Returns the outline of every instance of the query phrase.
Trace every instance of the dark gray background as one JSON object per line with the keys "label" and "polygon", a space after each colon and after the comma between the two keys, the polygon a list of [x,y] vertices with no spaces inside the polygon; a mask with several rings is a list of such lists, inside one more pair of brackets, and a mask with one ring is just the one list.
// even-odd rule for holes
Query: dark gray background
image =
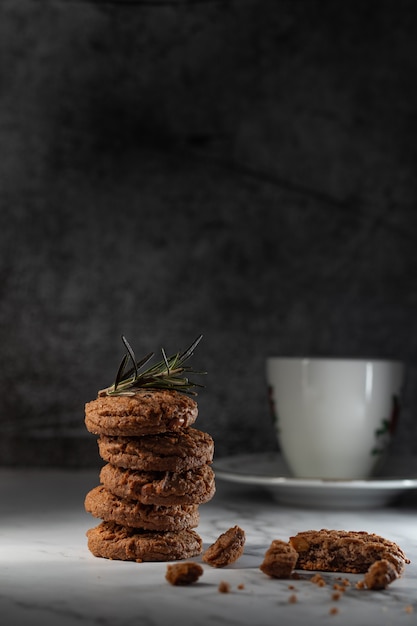
{"label": "dark gray background", "polygon": [[138,356],[162,346],[170,353],[185,348],[200,333],[205,334],[192,363],[208,373],[198,399],[200,409],[198,426],[214,435],[217,456],[276,448],[268,408],[264,367],[267,354],[395,357],[406,361],[408,369],[400,427],[394,447],[395,453],[417,455],[417,215],[416,210],[417,12],[414,0],[347,1],[321,0],[148,1],[2,0],[0,7],[0,203],[1,215],[0,240],[0,463],[78,466],[99,464],[95,438],[84,431],[84,403],[112,382],[124,350],[119,335],[126,334]]}

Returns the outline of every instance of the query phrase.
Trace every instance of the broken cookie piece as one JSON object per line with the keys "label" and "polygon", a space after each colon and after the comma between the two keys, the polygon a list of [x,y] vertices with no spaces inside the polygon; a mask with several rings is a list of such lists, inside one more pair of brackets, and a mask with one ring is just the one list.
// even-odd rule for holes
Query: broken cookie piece
{"label": "broken cookie piece", "polygon": [[290,543],[294,549],[298,553],[297,568],[305,570],[356,573],[365,573],[376,561],[385,560],[389,562],[395,570],[397,577],[401,576],[405,566],[409,561],[398,545],[380,536],[362,531],[357,532],[351,531],[331,530],[323,529],[318,531],[309,531],[301,532],[290,538]]}
{"label": "broken cookie piece", "polygon": [[298,554],[296,551],[290,544],[290,543],[279,540],[273,540],[270,546],[264,555],[264,559],[260,567],[261,571],[270,577],[283,579],[290,578],[293,570],[297,564]]}
{"label": "broken cookie piece", "polygon": [[202,556],[202,560],[210,566],[220,568],[227,566],[236,561],[243,553],[245,541],[245,532],[238,526],[236,525],[220,535],[216,541],[206,550]]}
{"label": "broken cookie piece", "polygon": [[203,573],[203,568],[198,563],[192,562],[184,562],[168,565],[167,564],[166,579],[171,585],[180,586],[189,585],[196,582]]}
{"label": "broken cookie piece", "polygon": [[[289,542],[274,539],[265,554],[264,559],[260,566],[261,571],[274,578],[294,578],[297,574],[292,570],[297,569],[319,572],[340,572],[357,574],[364,573],[364,579],[357,584],[358,589],[369,589],[376,590],[385,589],[389,584],[402,575],[405,565],[411,563],[400,547],[395,543],[377,535],[361,531],[350,531],[322,529],[318,531],[312,530],[301,532],[294,536],[290,537]],[[324,581],[320,574],[316,574],[310,581],[324,586]],[[334,586],[339,590],[345,590],[339,586]],[[350,583],[345,580],[345,585]]]}
{"label": "broken cookie piece", "polygon": [[389,584],[399,577],[397,571],[392,563],[386,559],[382,559],[373,563],[366,572],[363,580],[365,587],[371,590],[379,590],[386,589]]}

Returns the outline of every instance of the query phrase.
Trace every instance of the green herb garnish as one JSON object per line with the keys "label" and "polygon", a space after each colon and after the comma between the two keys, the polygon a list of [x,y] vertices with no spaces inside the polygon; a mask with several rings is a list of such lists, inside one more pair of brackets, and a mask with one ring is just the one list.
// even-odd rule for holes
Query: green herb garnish
{"label": "green herb garnish", "polygon": [[[151,352],[137,362],[133,349],[125,337],[121,337],[126,350],[116,375],[115,382],[109,387],[99,392],[100,395],[134,395],[137,390],[146,388],[175,390],[192,395],[197,395],[194,387],[204,387],[192,381],[185,374],[191,373],[196,374],[205,374],[205,372],[196,372],[191,367],[184,364],[193,354],[196,347],[202,339],[201,334],[187,350],[181,353],[179,352],[168,357],[162,348],[162,360],[145,370],[141,372],[142,368],[152,359],[155,353]],[[130,361],[131,366],[126,370]]]}

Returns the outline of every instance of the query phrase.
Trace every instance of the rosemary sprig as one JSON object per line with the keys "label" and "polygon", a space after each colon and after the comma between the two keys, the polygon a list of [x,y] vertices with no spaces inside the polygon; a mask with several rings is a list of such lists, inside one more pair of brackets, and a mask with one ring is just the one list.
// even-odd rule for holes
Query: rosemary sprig
{"label": "rosemary sprig", "polygon": [[[121,336],[126,352],[121,362],[115,378],[114,384],[98,393],[101,395],[134,395],[137,390],[145,388],[162,389],[172,389],[192,395],[197,395],[194,387],[203,387],[188,378],[188,373],[201,374],[206,373],[194,371],[190,366],[184,364],[193,354],[195,349],[202,339],[202,334],[183,353],[179,352],[168,357],[162,347],[162,359],[144,371],[140,371],[154,356],[153,351],[137,361],[133,350],[126,338]],[[130,361],[131,367],[126,369]]]}

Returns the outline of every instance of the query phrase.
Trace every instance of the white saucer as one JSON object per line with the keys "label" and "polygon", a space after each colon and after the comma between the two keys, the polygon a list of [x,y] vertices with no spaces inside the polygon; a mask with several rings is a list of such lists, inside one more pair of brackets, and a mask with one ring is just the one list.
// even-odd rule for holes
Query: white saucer
{"label": "white saucer", "polygon": [[308,507],[344,509],[380,507],[388,504],[407,490],[417,489],[417,478],[374,478],[367,480],[331,480],[294,478],[289,476],[282,457],[278,453],[268,452],[269,453],[247,454],[222,458],[215,461],[213,468],[217,478],[232,482],[248,485],[257,485],[270,491],[276,500],[284,504]]}

